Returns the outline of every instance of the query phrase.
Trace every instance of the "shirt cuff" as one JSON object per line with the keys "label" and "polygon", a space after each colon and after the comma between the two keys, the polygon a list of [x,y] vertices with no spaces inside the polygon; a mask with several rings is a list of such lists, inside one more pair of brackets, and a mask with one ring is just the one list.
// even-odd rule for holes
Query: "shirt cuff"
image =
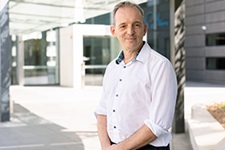
{"label": "shirt cuff", "polygon": [[99,105],[94,113],[95,117],[96,117],[96,119],[98,114],[105,115],[106,115],[106,111],[105,108],[104,108],[100,106]]}
{"label": "shirt cuff", "polygon": [[150,130],[156,135],[154,136],[160,137],[160,135],[167,134],[168,134],[168,131],[164,129],[160,126],[156,124],[152,121],[148,119],[144,121],[145,125],[149,128],[150,128]]}

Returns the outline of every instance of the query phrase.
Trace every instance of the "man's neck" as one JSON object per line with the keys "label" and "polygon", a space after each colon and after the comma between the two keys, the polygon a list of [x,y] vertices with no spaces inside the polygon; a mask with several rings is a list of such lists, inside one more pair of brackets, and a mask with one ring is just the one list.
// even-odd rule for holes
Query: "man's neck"
{"label": "man's neck", "polygon": [[136,56],[139,50],[134,50],[136,51],[124,51],[124,63],[126,64],[133,60]]}
{"label": "man's neck", "polygon": [[132,50],[125,50],[123,51],[124,55],[124,63],[126,64],[133,60],[141,49],[143,47],[144,43],[143,41],[143,43],[138,49],[134,50],[130,51]]}

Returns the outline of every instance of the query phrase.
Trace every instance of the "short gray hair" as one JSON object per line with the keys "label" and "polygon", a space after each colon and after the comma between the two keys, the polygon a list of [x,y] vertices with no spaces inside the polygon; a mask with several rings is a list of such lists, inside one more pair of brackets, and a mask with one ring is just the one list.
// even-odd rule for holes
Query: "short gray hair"
{"label": "short gray hair", "polygon": [[139,9],[138,10],[141,14],[144,19],[144,12],[142,8],[137,4],[129,1],[124,1],[122,2],[121,2],[116,5],[115,6],[112,13],[113,13],[113,23],[115,26],[115,16],[118,9],[124,7],[131,7]]}

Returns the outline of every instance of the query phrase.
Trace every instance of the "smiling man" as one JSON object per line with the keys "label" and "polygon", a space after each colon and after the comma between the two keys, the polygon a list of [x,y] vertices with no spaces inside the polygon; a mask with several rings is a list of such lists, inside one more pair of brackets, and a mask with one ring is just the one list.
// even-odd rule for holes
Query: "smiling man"
{"label": "smiling man", "polygon": [[146,34],[147,26],[144,22],[144,14],[142,9],[137,4],[126,1],[118,3],[114,8],[113,13],[113,24],[110,29],[113,36],[118,39],[122,47],[122,49],[118,57],[108,65],[104,76],[103,85],[103,93],[96,111],[98,132],[102,150],[169,150],[169,144],[172,137],[170,132],[168,131],[171,127],[173,119],[176,100],[177,88],[176,76],[172,66],[168,59],[151,49],[147,42],[143,41],[143,36]]}

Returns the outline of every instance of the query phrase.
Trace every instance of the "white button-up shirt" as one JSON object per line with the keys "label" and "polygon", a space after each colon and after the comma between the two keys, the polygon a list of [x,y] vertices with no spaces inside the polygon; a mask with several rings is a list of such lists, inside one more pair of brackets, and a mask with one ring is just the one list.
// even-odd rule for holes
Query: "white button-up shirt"
{"label": "white button-up shirt", "polygon": [[151,49],[149,45],[145,43],[135,60],[127,64],[122,61],[119,64],[114,60],[108,65],[104,76],[102,97],[95,113],[98,114],[102,114],[107,116],[107,129],[110,140],[116,143],[123,141],[140,128],[144,124],[148,126],[157,137],[158,138],[149,144],[156,146],[167,146],[170,142],[171,138],[171,133],[168,131],[172,124],[176,100],[177,88],[177,83],[174,70],[168,59]]}

